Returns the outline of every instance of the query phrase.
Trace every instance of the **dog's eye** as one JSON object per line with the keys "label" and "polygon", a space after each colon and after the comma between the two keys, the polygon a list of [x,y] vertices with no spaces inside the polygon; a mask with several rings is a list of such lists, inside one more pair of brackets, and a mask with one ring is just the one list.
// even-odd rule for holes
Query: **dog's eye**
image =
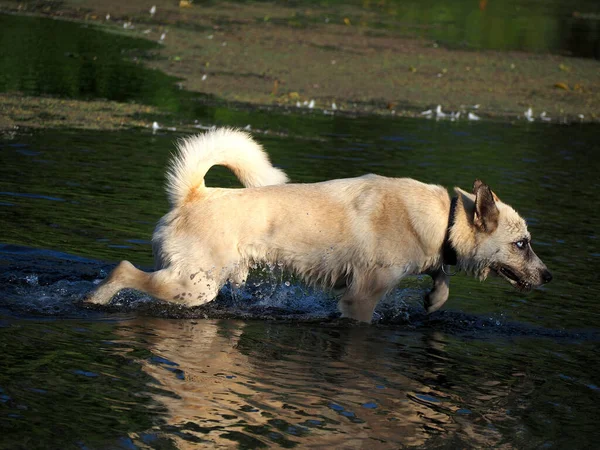
{"label": "dog's eye", "polygon": [[520,240],[514,243],[514,244],[517,248],[521,250],[525,248],[527,244],[527,241],[525,240]]}

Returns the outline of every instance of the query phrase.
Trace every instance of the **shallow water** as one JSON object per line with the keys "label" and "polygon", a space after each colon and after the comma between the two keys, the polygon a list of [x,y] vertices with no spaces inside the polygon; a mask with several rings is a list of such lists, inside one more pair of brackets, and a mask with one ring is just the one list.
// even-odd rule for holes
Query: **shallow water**
{"label": "shallow water", "polygon": [[[0,137],[0,448],[164,448],[213,447],[468,448],[592,448],[598,440],[599,352],[598,262],[600,257],[598,191],[598,126],[586,125],[463,123],[309,115],[276,115],[264,112],[176,106],[204,125],[249,125],[274,160],[297,183],[374,173],[390,176],[407,176],[449,187],[469,188],[479,176],[528,220],[535,250],[554,274],[554,282],[526,296],[497,279],[480,283],[459,274],[451,280],[451,296],[444,310],[426,318],[420,302],[431,281],[417,277],[404,281],[377,309],[373,326],[360,326],[340,320],[330,294],[305,287],[275,267],[256,274],[253,285],[241,292],[225,287],[216,301],[204,307],[188,309],[165,305],[133,291],[121,293],[108,308],[85,308],[79,300],[122,258],[146,268],[152,265],[150,238],[156,220],[167,211],[163,171],[178,133],[139,130],[123,132],[38,131]],[[237,186],[236,180],[224,169],[214,169],[208,176],[208,185]],[[62,95],[62,81],[52,94]],[[159,82],[172,89],[166,78]]]}
{"label": "shallow water", "polygon": [[[444,311],[426,318],[420,302],[429,285],[429,279],[408,279],[378,307],[374,327],[358,326],[337,319],[335,302],[325,293],[308,289],[275,268],[258,277],[260,284],[240,293],[225,288],[214,303],[193,310],[166,306],[135,292],[122,292],[108,309],[84,308],[78,301],[122,257],[145,267],[151,266],[150,236],[155,222],[167,209],[163,186],[163,170],[177,133],[40,131],[0,142],[0,206],[4,244],[0,248],[1,359],[0,364],[0,424],[3,448],[68,447],[93,448],[183,448],[192,443],[223,447],[304,446],[397,448],[401,446],[434,447],[583,448],[598,439],[598,278],[592,275],[600,254],[597,236],[597,128],[586,126],[463,124],[408,120],[318,118],[311,134],[305,133],[310,117],[272,117],[273,127],[284,136],[259,131],[254,135],[296,182],[308,182],[372,172],[393,176],[410,176],[448,186],[469,186],[478,175],[528,219],[535,249],[556,276],[552,284],[525,296],[498,280],[480,283],[459,274],[452,281],[451,297]],[[208,184],[234,186],[237,182],[224,170],[213,170]]]}
{"label": "shallow water", "polygon": [[32,95],[52,95],[73,98],[101,98],[118,101],[142,101],[168,109],[168,98],[173,98],[176,92],[175,79],[160,72],[143,68],[139,63],[140,58],[148,56],[159,45],[147,40],[99,32],[98,27],[81,25],[76,23],[33,17],[24,17],[0,14],[0,26],[4,32],[0,35],[0,47],[2,54],[0,61],[0,91],[17,91]]}
{"label": "shallow water", "polygon": [[[451,2],[440,0],[396,0],[375,2],[360,0],[349,1],[331,0],[325,2],[308,0],[296,3],[311,5],[338,4],[342,17],[347,12],[343,7],[349,3],[361,7],[367,14],[361,17],[350,16],[354,22],[377,28],[391,28],[404,35],[412,37],[419,36],[436,40],[440,45],[474,49],[519,50],[531,52],[560,52],[582,57],[600,58],[600,34],[598,3],[593,0],[547,0],[543,1],[521,0],[487,1],[455,0]],[[296,18],[296,24],[301,23],[302,16]]]}
{"label": "shallow water", "polygon": [[170,320],[158,318],[133,317],[128,319],[84,321],[4,319],[0,331],[4,349],[3,368],[0,376],[3,444],[8,448],[52,447],[111,448],[188,448],[187,444],[230,447],[237,443],[241,448],[292,447],[394,448],[420,446],[447,448],[502,446],[509,448],[585,448],[598,437],[595,414],[598,392],[596,343],[579,338],[496,337],[462,337],[432,329],[411,330],[272,323],[263,321]]}

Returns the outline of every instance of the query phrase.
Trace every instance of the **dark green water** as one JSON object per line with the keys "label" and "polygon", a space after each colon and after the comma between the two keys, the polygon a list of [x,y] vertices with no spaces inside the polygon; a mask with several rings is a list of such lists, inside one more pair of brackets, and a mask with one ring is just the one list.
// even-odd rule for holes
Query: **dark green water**
{"label": "dark green water", "polygon": [[[598,197],[600,164],[597,126],[434,122],[425,120],[280,115],[215,108],[195,109],[194,118],[205,124],[251,126],[274,160],[297,183],[374,173],[390,176],[407,176],[442,185],[469,187],[477,176],[487,181],[503,200],[515,207],[528,220],[535,250],[554,274],[554,282],[526,296],[498,280],[481,283],[458,274],[451,282],[451,296],[444,310],[426,319],[420,301],[430,284],[427,279],[406,280],[377,310],[374,326],[357,326],[335,320],[335,303],[324,293],[307,289],[282,273],[268,273],[260,290],[232,294],[227,288],[211,306],[189,310],[165,307],[138,293],[122,293],[108,310],[88,310],[78,302],[119,259],[128,259],[141,266],[151,266],[150,238],[156,220],[167,211],[162,174],[178,133],[39,131],[0,138],[0,449],[215,448],[309,447],[344,448],[592,448],[597,447],[600,386],[598,271],[600,254]],[[208,184],[234,187],[237,183],[225,170],[211,171]]]}
{"label": "dark green water", "polygon": [[148,41],[114,34],[107,39],[107,35],[92,27],[85,27],[75,23],[37,18],[0,15],[0,47],[3,51],[0,60],[0,91],[19,91],[34,95],[51,95],[80,98],[102,98],[119,101],[132,100],[142,100],[146,103],[166,106],[164,99],[172,96],[175,89],[174,79],[159,72],[141,68],[134,60],[147,54],[158,45]]}
{"label": "dark green water", "polygon": [[534,337],[504,337],[464,338],[432,329],[414,330],[288,325],[267,322],[202,320],[196,321],[137,318],[115,321],[51,321],[4,319],[0,331],[3,348],[0,401],[2,448],[187,448],[192,445],[251,448],[275,447],[380,448],[424,447],[431,448],[480,448],[484,447],[525,448],[591,448],[598,438],[597,421],[597,344],[580,340],[552,340]]}
{"label": "dark green water", "polygon": [[[162,173],[176,135],[139,132],[104,133],[43,131],[0,143],[0,209],[4,247],[0,248],[1,279],[0,378],[0,428],[3,448],[84,448],[183,447],[185,442],[251,448],[278,446],[476,447],[505,445],[509,448],[585,448],[600,437],[597,429],[599,388],[597,269],[600,255],[597,232],[597,127],[435,123],[429,121],[331,118],[315,121],[314,134],[302,135],[304,116],[298,129],[289,117],[280,120],[296,137],[256,136],[294,181],[307,182],[371,171],[386,175],[413,176],[425,181],[468,187],[479,175],[528,219],[537,252],[554,272],[554,282],[524,297],[500,281],[477,282],[460,275],[454,278],[446,310],[426,320],[419,305],[429,280],[409,280],[390,296],[371,327],[349,327],[330,318],[336,306],[325,294],[307,291],[280,273],[260,295],[234,299],[228,291],[210,308],[186,311],[158,306],[145,296],[123,294],[109,311],[87,311],[76,303],[111,266],[108,262],[126,258],[142,266],[151,264],[150,236],[155,222],[166,210]],[[209,178],[212,184],[235,185],[233,178],[219,169]]]}
{"label": "dark green water", "polygon": [[[435,0],[405,1],[401,0],[381,1],[362,1],[317,0],[300,3],[336,5],[343,6],[350,3],[361,7],[369,16],[350,17],[354,22],[376,28],[390,28],[409,36],[418,36],[436,40],[442,45],[461,48],[507,50],[522,50],[532,52],[560,52],[582,57],[600,58],[600,8],[596,0],[578,0],[574,1],[556,0],[537,1],[533,0],[459,0],[451,1]],[[345,14],[342,7],[340,14]]]}

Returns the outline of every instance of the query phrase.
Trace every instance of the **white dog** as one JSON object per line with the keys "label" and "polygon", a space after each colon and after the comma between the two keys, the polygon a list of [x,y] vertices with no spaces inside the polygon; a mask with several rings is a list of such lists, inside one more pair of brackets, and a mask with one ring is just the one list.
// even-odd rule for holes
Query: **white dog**
{"label": "white dog", "polygon": [[[246,281],[250,266],[256,263],[278,263],[311,283],[344,290],[338,304],[344,316],[368,322],[378,301],[406,275],[426,273],[433,277],[434,285],[424,302],[428,312],[437,310],[448,298],[450,282],[443,265],[454,264],[483,279],[492,271],[522,290],[550,281],[551,275],[529,245],[530,237],[523,219],[509,206],[501,202],[488,186],[476,180],[473,195],[456,188],[457,196],[452,202],[445,188],[405,178],[389,178],[373,175],[308,184],[288,184],[286,175],[272,165],[261,147],[246,133],[230,129],[221,129],[182,140],[167,176],[167,190],[172,209],[158,223],[153,238],[156,272],[144,273],[126,261],[121,262],[88,298],[89,302],[105,304],[122,288],[134,288],[163,300],[193,306],[211,302],[227,281],[240,286]],[[203,179],[212,165],[223,165],[232,170],[244,185],[243,189],[208,188]]]}

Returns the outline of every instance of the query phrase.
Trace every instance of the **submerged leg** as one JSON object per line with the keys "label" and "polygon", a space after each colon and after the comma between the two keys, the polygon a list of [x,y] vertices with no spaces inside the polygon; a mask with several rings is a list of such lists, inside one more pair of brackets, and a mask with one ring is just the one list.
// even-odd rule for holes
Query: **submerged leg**
{"label": "submerged leg", "polygon": [[428,274],[433,278],[433,285],[432,289],[425,297],[424,302],[424,306],[428,314],[437,311],[447,300],[449,296],[449,286],[450,278],[440,269],[434,272]]}
{"label": "submerged leg", "polygon": [[342,313],[342,317],[348,317],[360,321],[370,323],[377,303],[395,286],[401,277],[392,271],[381,270],[373,272],[367,276],[363,275],[362,278],[358,276],[354,276],[348,289],[343,295],[338,303],[338,307]]}
{"label": "submerged leg", "polygon": [[345,293],[339,301],[338,306],[342,314],[342,316],[363,322],[370,323],[372,320],[373,313],[376,305],[385,292],[378,293],[373,293],[367,296],[363,295],[359,296],[349,291]]}

